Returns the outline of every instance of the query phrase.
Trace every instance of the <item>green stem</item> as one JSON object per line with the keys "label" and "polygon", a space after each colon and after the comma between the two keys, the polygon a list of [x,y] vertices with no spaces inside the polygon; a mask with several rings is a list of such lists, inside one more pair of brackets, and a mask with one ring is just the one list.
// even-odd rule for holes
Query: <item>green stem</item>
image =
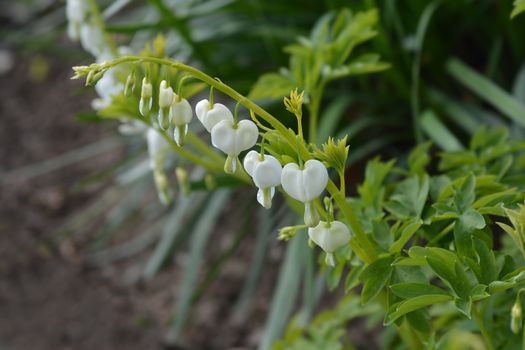
{"label": "green stem", "polygon": [[488,350],[495,350],[495,348],[493,344],[492,343],[492,339],[489,332],[487,330],[484,323],[483,316],[478,308],[474,305],[472,309],[473,316],[477,323]]}
{"label": "green stem", "polygon": [[224,162],[225,158],[216,152],[198,137],[193,133],[189,130],[186,136],[187,143],[191,145],[197,150],[215,161],[222,163]]}
{"label": "green stem", "polygon": [[344,170],[340,170],[342,171],[339,171],[340,183],[340,191],[343,196],[346,197],[345,180],[345,174]]}
{"label": "green stem", "polygon": [[329,179],[327,186],[328,191],[334,199],[338,206],[341,210],[352,230],[359,244],[363,250],[366,254],[366,256],[359,256],[362,260],[368,263],[372,262],[377,259],[377,254],[376,250],[369,239],[362,227],[359,220],[346,200],[346,197],[342,195],[336,185]]}

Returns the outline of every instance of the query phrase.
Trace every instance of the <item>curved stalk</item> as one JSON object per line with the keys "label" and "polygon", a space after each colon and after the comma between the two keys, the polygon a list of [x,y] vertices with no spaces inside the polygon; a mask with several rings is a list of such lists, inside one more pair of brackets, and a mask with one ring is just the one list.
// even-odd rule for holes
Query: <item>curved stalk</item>
{"label": "curved stalk", "polygon": [[[153,63],[166,66],[174,69],[184,71],[213,88],[220,91],[260,117],[269,124],[285,138],[290,144],[296,148],[301,158],[305,161],[314,158],[311,154],[304,143],[299,140],[294,132],[265,110],[229,86],[218,80],[195,68],[174,60],[164,58],[133,56],[124,56],[111,61],[106,62],[96,65],[102,69],[107,69],[123,63],[132,62],[142,62]],[[357,217],[350,206],[346,201],[346,198],[330,179],[326,188],[342,212],[348,223],[353,231],[359,247],[356,251],[360,259],[368,263],[374,261],[377,257],[377,252],[364,231]],[[213,171],[219,171],[222,165],[218,168],[216,163],[211,163],[203,160],[177,146],[173,140],[169,139],[168,141],[177,152],[181,152],[189,153],[184,155],[187,159],[193,161],[198,158],[196,163],[204,166]],[[314,119],[318,114],[320,98],[316,98],[313,111]],[[240,173],[235,175],[240,177],[245,181],[250,182],[249,178],[246,174]]]}

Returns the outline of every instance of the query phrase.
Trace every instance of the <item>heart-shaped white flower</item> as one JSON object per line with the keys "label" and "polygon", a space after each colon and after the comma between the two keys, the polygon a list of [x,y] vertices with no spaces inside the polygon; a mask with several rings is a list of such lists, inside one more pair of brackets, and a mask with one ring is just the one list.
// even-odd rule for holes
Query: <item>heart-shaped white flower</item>
{"label": "heart-shaped white flower", "polygon": [[281,178],[281,182],[284,190],[293,198],[304,203],[310,202],[319,196],[324,190],[328,181],[328,173],[326,167],[318,160],[313,159],[306,161],[302,170],[296,163],[288,163],[283,169]]}
{"label": "heart-shaped white flower", "polygon": [[216,125],[220,122],[225,120],[231,122],[234,120],[233,116],[230,110],[224,105],[219,103],[214,103],[212,107],[207,99],[203,99],[197,103],[195,110],[197,117],[203,125],[207,131],[211,133],[212,129]]}
{"label": "heart-shaped white flower", "polygon": [[270,155],[263,155],[253,150],[248,153],[244,159],[244,167],[247,173],[252,177],[255,184],[259,189],[257,195],[257,200],[264,208],[271,208],[271,199],[273,198],[275,191],[275,186],[279,185],[281,180],[282,166],[276,158]]}
{"label": "heart-shaped white flower", "polygon": [[178,96],[174,94],[175,96],[172,103],[170,111],[170,121],[174,127],[174,138],[177,145],[182,146],[184,142],[184,138],[187,133],[188,126],[193,116],[193,114],[191,106],[187,100]]}
{"label": "heart-shaped white flower", "polygon": [[288,163],[283,169],[281,177],[281,183],[285,192],[289,194],[292,198],[305,203],[304,221],[307,226],[311,227],[316,226],[319,222],[319,216],[312,203],[324,190],[328,181],[328,173],[326,168],[320,161],[312,159],[305,162],[303,170],[295,163]]}
{"label": "heart-shaped white flower", "polygon": [[251,120],[243,120],[236,124],[227,120],[223,120],[216,124],[211,131],[211,139],[213,146],[219,149],[228,155],[225,166],[225,171],[228,173],[234,173],[236,169],[238,155],[243,151],[253,147],[257,141],[258,137],[258,128]]}
{"label": "heart-shaped white flower", "polygon": [[350,237],[350,233],[348,227],[343,223],[339,221],[333,221],[329,223],[321,220],[318,225],[314,227],[310,227],[308,230],[308,235],[311,240],[328,254],[327,259],[328,263],[333,266],[335,265],[333,258],[333,252],[340,247],[341,247],[349,243]]}

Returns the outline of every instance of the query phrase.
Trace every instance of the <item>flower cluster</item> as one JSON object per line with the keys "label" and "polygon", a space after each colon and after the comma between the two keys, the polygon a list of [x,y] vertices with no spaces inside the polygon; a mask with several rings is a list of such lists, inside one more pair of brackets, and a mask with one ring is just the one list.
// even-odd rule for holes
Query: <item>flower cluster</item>
{"label": "flower cluster", "polygon": [[[335,220],[331,206],[326,206],[324,211],[319,199],[323,194],[329,181],[329,176],[326,164],[333,167],[335,156],[326,159],[307,149],[304,139],[299,135],[291,144],[297,143],[299,148],[295,158],[274,148],[275,142],[272,135],[276,134],[287,136],[283,130],[276,131],[265,128],[258,120],[250,107],[250,119],[238,119],[239,102],[233,113],[226,105],[214,101],[212,88],[209,99],[201,99],[193,109],[188,100],[182,97],[181,92],[185,76],[179,77],[176,91],[169,83],[170,77],[169,71],[163,72],[165,79],[159,79],[146,70],[143,75],[141,85],[138,89],[139,97],[138,108],[143,124],[147,125],[145,131],[150,157],[150,164],[160,198],[163,203],[170,203],[172,196],[165,168],[168,147],[176,145],[181,154],[188,151],[183,148],[188,131],[188,124],[192,121],[194,112],[204,129],[210,134],[211,144],[225,154],[224,171],[237,177],[246,179],[246,174],[250,176],[253,182],[258,189],[256,199],[264,208],[272,207],[272,200],[278,187],[292,199],[302,203],[304,210],[304,225],[299,225],[281,236],[286,239],[290,238],[301,228],[308,228],[308,234],[311,242],[317,245],[327,253],[327,264],[335,265],[333,254],[337,248],[347,245],[350,239],[349,229],[344,223]],[[104,74],[119,67],[110,63],[103,63],[85,67],[76,67],[77,76],[87,75],[87,82],[99,84],[103,82]],[[293,90],[292,95],[297,97],[287,102],[288,110],[296,114],[300,128],[302,95]],[[135,69],[129,75],[123,88],[124,96],[130,96],[134,93],[137,78]],[[189,188],[184,170],[179,166],[175,172],[185,193]],[[328,144],[327,148],[336,155],[347,152],[347,148]],[[127,120],[120,129],[128,131],[137,129],[135,124]],[[259,140],[259,126],[264,131],[259,150],[251,150]],[[246,150],[247,152],[242,162],[238,159]],[[206,185],[212,187],[212,181],[206,180]],[[161,80],[158,86],[152,82]]]}

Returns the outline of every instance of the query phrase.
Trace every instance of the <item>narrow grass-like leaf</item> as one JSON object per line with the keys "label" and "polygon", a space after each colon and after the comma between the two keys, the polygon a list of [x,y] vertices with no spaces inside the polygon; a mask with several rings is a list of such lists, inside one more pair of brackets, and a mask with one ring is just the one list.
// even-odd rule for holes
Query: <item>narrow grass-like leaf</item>
{"label": "narrow grass-like leaf", "polygon": [[168,343],[174,343],[180,334],[185,324],[191,308],[191,300],[198,277],[201,264],[204,259],[205,249],[217,220],[226,202],[230,198],[231,191],[227,190],[221,190],[214,193],[211,197],[202,213],[197,224],[192,233],[190,244],[190,251],[188,260],[184,269],[184,273],[178,289],[179,291],[172,324],[171,324],[167,339]]}
{"label": "narrow grass-like leaf", "polygon": [[525,106],[514,98],[511,95],[495,84],[457,59],[453,58],[447,62],[447,71],[456,79],[475,93],[480,97],[492,105],[502,113],[522,126],[525,126]]}
{"label": "narrow grass-like leaf", "polygon": [[413,126],[417,142],[421,142],[423,141],[421,129],[421,125],[419,120],[420,116],[419,105],[419,88],[420,76],[421,56],[423,48],[425,35],[432,17],[440,1],[431,1],[425,8],[419,20],[416,33],[415,44],[415,55],[412,66],[412,77],[411,100],[411,106],[413,122]]}
{"label": "narrow grass-like leaf", "polygon": [[178,199],[175,207],[166,223],[162,236],[153,253],[147,263],[143,274],[146,279],[149,279],[153,277],[167,260],[169,257],[173,247],[176,237],[184,230],[188,229],[187,225],[185,225],[188,218],[195,209],[200,207],[206,196],[204,193],[196,193],[188,196],[180,195]]}
{"label": "narrow grass-like leaf", "polygon": [[285,259],[281,268],[269,315],[266,322],[264,333],[258,348],[260,350],[266,350],[271,349],[273,342],[280,336],[286,325],[291,314],[298,295],[301,275],[301,268],[304,262],[304,249],[307,249],[306,239],[307,235],[298,235],[288,242]]}
{"label": "narrow grass-like leaf", "polygon": [[420,120],[422,129],[429,138],[435,143],[440,146],[443,150],[448,151],[457,151],[464,150],[464,146],[460,142],[437,117],[432,110],[428,110],[422,113]]}
{"label": "narrow grass-like leaf", "polygon": [[344,96],[335,100],[329,105],[326,108],[323,112],[318,125],[319,130],[317,136],[318,144],[326,141],[329,136],[333,135],[336,129],[338,124],[351,101],[351,99],[345,96]]}
{"label": "narrow grass-like leaf", "polygon": [[258,231],[256,241],[254,247],[253,257],[250,263],[250,267],[244,284],[235,308],[234,307],[237,317],[242,318],[245,316],[248,309],[249,302],[255,290],[260,277],[265,259],[266,253],[269,244],[270,234],[274,226],[274,215],[270,215],[271,211],[260,209],[259,212],[260,223],[258,226]]}

